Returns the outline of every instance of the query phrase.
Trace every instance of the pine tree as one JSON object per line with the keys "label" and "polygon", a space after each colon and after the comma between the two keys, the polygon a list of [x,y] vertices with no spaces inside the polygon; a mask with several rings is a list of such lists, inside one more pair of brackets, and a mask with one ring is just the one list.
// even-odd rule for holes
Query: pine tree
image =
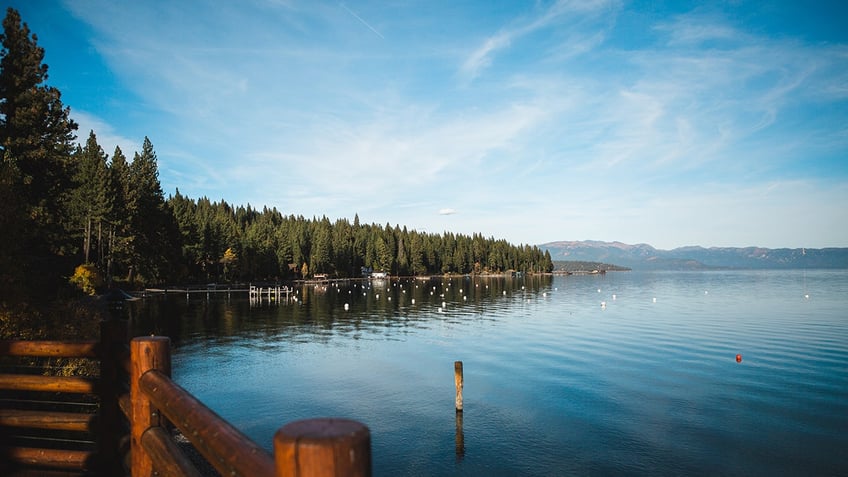
{"label": "pine tree", "polygon": [[[72,184],[69,163],[77,126],[69,117],[69,109],[62,106],[60,90],[46,85],[48,66],[42,63],[45,50],[37,45],[37,39],[15,9],[9,8],[3,22],[3,32],[0,38],[0,145],[3,164],[2,173],[10,175],[3,185],[6,189],[3,195],[12,194],[17,200],[11,205],[17,208],[8,215],[25,222],[3,231],[7,241],[19,244],[14,250],[17,255],[8,261],[15,261],[28,271],[28,278],[60,277],[71,264],[62,259],[69,246],[64,230],[67,212],[64,205]],[[10,237],[9,232],[21,234]]]}
{"label": "pine tree", "polygon": [[130,219],[130,231],[129,252],[131,264],[130,279],[136,278],[133,274],[138,273],[143,281],[150,283],[157,283],[169,278],[168,273],[176,261],[176,257],[181,250],[179,231],[171,210],[166,204],[158,177],[157,157],[149,138],[145,137],[141,153],[136,153],[130,167],[130,188],[128,196],[127,208]]}
{"label": "pine tree", "polygon": [[[110,229],[109,222],[112,217],[114,204],[116,196],[110,171],[107,164],[107,156],[97,142],[95,132],[91,131],[85,147],[79,149],[75,156],[75,180],[76,186],[71,203],[75,230],[83,230],[83,254],[85,263],[96,263],[101,270],[105,272],[105,249],[104,228],[107,235]],[[96,260],[90,260],[93,254]]]}
{"label": "pine tree", "polygon": [[330,267],[332,255],[332,251],[331,224],[325,215],[322,220],[313,222],[313,230],[309,257],[310,269],[313,274],[331,272]]}
{"label": "pine tree", "polygon": [[128,204],[130,200],[131,183],[130,166],[120,147],[116,146],[109,168],[113,192],[113,202],[112,213],[109,218],[110,226],[106,278],[109,283],[114,276],[126,276],[130,265],[131,239],[131,223],[128,208]]}

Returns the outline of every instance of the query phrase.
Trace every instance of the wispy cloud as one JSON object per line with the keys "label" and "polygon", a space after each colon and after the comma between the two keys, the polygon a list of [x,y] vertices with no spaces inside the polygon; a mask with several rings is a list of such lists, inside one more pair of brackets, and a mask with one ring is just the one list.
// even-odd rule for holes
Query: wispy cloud
{"label": "wispy cloud", "polygon": [[508,48],[512,43],[538,31],[558,26],[574,30],[575,24],[580,30],[572,33],[568,41],[570,54],[584,53],[600,43],[604,36],[595,31],[588,31],[578,27],[588,19],[597,19],[600,14],[605,12],[609,13],[615,2],[606,0],[584,1],[559,0],[546,8],[514,21],[496,33],[488,37],[467,56],[460,69],[460,75],[467,83],[472,81],[494,62],[494,56],[501,50]]}
{"label": "wispy cloud", "polygon": [[[731,26],[717,18],[704,17],[703,15],[689,14],[677,16],[670,21],[658,23],[654,29],[667,35],[667,44],[674,47],[685,46],[700,46],[708,41],[713,43],[709,46],[716,47],[729,46],[737,44],[741,41],[754,39],[740,30]],[[720,42],[729,42],[724,45]]]}
{"label": "wispy cloud", "polygon": [[382,39],[386,38],[370,24],[363,19],[358,15],[347,7],[344,3],[339,4],[343,10],[344,9],[347,12],[371,31]]}
{"label": "wispy cloud", "polygon": [[89,136],[89,131],[94,131],[99,145],[103,148],[105,153],[111,157],[115,151],[115,147],[118,146],[128,161],[132,160],[134,152],[141,150],[141,144],[143,142],[139,139],[124,137],[115,130],[114,126],[104,120],[86,112],[78,110],[73,110],[71,116],[72,119],[78,123],[79,127],[77,134],[77,142],[84,146]]}
{"label": "wispy cloud", "polygon": [[[347,216],[368,210],[376,221],[392,220],[434,231],[443,226],[445,210],[462,210],[463,221],[455,226],[528,243],[568,238],[549,234],[625,239],[615,234],[632,230],[638,242],[683,233],[672,221],[685,219],[685,211],[674,204],[687,204],[728,229],[756,232],[750,215],[716,214],[696,203],[726,197],[726,210],[740,204],[764,212],[765,202],[745,192],[780,182],[780,190],[796,195],[814,189],[814,180],[845,181],[848,138],[843,109],[848,94],[848,46],[843,43],[814,43],[746,28],[729,16],[698,11],[655,18],[617,1],[554,1],[494,9],[487,3],[421,7],[413,2],[385,5],[296,2],[252,1],[213,10],[178,1],[154,9],[144,4],[65,3],[94,33],[90,41],[137,104],[119,114],[90,114],[86,119],[103,143],[128,141],[124,138],[143,130],[154,141],[166,190],[280,207],[295,213]],[[832,200],[846,191],[834,185],[814,198]],[[691,236],[709,232],[690,219]],[[790,187],[782,180],[788,175],[806,183]],[[451,209],[441,207],[449,193]]]}

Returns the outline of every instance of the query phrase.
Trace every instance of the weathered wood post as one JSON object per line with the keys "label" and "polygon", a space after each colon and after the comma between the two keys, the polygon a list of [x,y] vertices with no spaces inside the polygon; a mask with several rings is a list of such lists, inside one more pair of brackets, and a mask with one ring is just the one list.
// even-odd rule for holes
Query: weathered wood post
{"label": "weathered wood post", "polygon": [[121,467],[119,455],[119,444],[121,436],[120,413],[118,402],[118,396],[122,387],[119,370],[119,361],[125,354],[128,342],[128,326],[127,321],[118,319],[110,319],[100,322],[100,399],[98,449],[99,458],[103,475],[116,475]]}
{"label": "weathered wood post", "polygon": [[276,476],[322,477],[347,476],[366,477],[371,475],[370,430],[363,424],[353,420],[333,418],[320,418],[297,421],[285,425],[276,432],[274,439],[274,452]]}
{"label": "weathered wood post", "polygon": [[130,388],[132,421],[131,426],[131,476],[136,477],[150,477],[153,473],[153,462],[142,447],[142,436],[148,428],[161,425],[164,419],[153,405],[150,400],[140,388],[139,380],[142,375],[151,369],[155,369],[170,377],[171,371],[170,338],[162,336],[136,337],[130,342],[131,362]]}
{"label": "weathered wood post", "polygon": [[455,397],[456,419],[455,442],[455,448],[457,459],[461,459],[464,455],[465,451],[464,441],[463,420],[463,397],[462,393],[464,385],[463,366],[462,361],[455,361],[454,365],[455,377],[456,399]]}
{"label": "weathered wood post", "polygon": [[463,412],[463,398],[462,393],[464,384],[463,369],[463,365],[462,361],[455,361],[454,365],[455,367],[455,381],[456,393],[455,406],[457,412]]}

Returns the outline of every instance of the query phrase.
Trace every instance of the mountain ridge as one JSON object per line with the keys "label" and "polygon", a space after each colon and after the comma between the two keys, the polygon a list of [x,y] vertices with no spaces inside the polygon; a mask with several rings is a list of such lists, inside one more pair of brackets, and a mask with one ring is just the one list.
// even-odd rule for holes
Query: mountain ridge
{"label": "mountain ridge", "polygon": [[553,260],[570,260],[605,262],[638,270],[699,270],[722,269],[781,269],[814,268],[840,269],[848,268],[848,248],[769,248],[752,246],[746,247],[705,247],[697,245],[684,246],[669,250],[658,249],[646,243],[628,244],[617,241],[609,242],[593,240],[582,241],[556,241],[538,245],[540,249],[549,251]]}

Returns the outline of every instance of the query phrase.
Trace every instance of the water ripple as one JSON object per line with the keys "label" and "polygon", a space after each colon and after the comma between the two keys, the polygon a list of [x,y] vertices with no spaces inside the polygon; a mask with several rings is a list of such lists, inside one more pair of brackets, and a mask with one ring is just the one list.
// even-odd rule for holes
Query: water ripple
{"label": "water ripple", "polygon": [[[251,308],[241,303],[154,304],[159,310],[142,311],[138,326],[162,330],[176,338],[175,374],[180,383],[268,447],[276,427],[287,420],[318,415],[344,415],[367,422],[372,429],[375,475],[848,475],[848,436],[848,323],[842,312],[848,304],[848,273],[841,271],[730,271],[699,273],[630,273],[588,277],[400,280],[372,286],[299,290],[299,302]],[[465,361],[464,456],[455,456],[452,361]]]}

